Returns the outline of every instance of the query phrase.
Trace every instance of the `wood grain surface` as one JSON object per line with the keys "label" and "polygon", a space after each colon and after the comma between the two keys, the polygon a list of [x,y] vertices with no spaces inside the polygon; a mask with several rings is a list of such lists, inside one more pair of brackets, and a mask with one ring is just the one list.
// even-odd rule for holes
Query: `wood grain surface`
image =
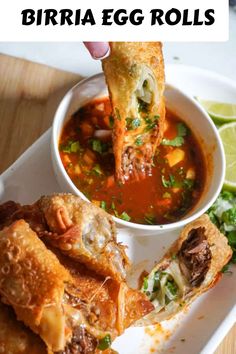
{"label": "wood grain surface", "polygon": [[[52,122],[53,116],[58,104],[65,93],[70,88],[82,78],[78,75],[62,71],[42,65],[11,57],[0,54],[0,173],[12,164],[22,153],[28,147],[45,131],[49,128]],[[236,354],[236,324],[220,345],[214,354]],[[192,353],[182,353],[186,354]]]}

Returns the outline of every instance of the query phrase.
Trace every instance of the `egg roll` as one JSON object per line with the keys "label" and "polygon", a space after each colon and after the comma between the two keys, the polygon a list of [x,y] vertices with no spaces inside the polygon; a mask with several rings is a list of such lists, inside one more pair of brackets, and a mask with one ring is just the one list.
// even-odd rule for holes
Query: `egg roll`
{"label": "egg roll", "polygon": [[67,289],[67,293],[72,297],[79,299],[82,311],[88,324],[96,329],[109,335],[112,341],[126,329],[136,321],[154,309],[152,303],[148,300],[147,296],[140,291],[129,287],[125,282],[118,282],[110,277],[103,278],[105,277],[95,273],[81,264],[77,263],[65,256],[57,253],[61,263],[68,269],[73,279],[73,286]]}
{"label": "egg roll", "polygon": [[54,246],[58,248],[68,256],[82,263],[86,263],[86,266],[105,276],[110,276],[118,281],[124,280],[126,276],[126,272],[129,266],[129,261],[126,255],[124,246],[117,242],[116,237],[116,231],[115,224],[110,215],[103,210],[94,205],[83,200],[79,197],[74,196],[70,194],[59,194],[51,196],[43,197],[37,202],[44,215],[51,232],[44,232],[41,236],[46,236],[47,240]]}
{"label": "egg roll", "polygon": [[[44,244],[30,228],[24,220],[20,220],[5,228],[0,233],[0,267],[1,271],[0,286],[1,301],[13,307],[19,321],[22,321],[44,340],[49,350],[56,352],[63,352],[70,353],[74,347],[82,349],[79,352],[89,354],[94,352],[99,338],[102,338],[107,334],[102,331],[97,330],[88,324],[80,308],[73,308],[73,300],[69,295],[69,290],[73,283],[73,280],[69,272],[62,266],[57,258]],[[85,346],[90,349],[85,352],[82,348]]]}
{"label": "egg roll", "polygon": [[105,58],[102,63],[113,111],[114,122],[113,133],[113,149],[115,158],[116,176],[123,183],[130,179],[140,179],[151,173],[152,162],[156,148],[161,142],[163,136],[165,115],[164,89],[165,85],[164,68],[164,63],[162,51],[162,44],[159,42],[110,42],[111,52],[109,57]]}
{"label": "egg roll", "polygon": [[60,264],[55,255],[47,249],[43,243],[24,220],[20,220],[5,228],[0,233],[0,266],[1,270],[0,287],[0,294],[3,302],[12,306],[16,314],[18,319],[22,321],[43,339],[49,348],[56,351],[64,348],[69,332],[66,328],[65,315],[62,305],[63,297],[65,289],[65,284],[70,281],[70,275]]}
{"label": "egg roll", "polygon": [[142,290],[148,297],[156,309],[139,322],[140,325],[154,324],[164,320],[168,320],[195,300],[199,296],[215,285],[223,275],[221,271],[224,265],[226,265],[232,256],[232,250],[228,243],[227,239],[210,220],[206,214],[184,227],[179,238],[171,247],[158,264],[154,268],[147,277],[144,278]]}
{"label": "egg roll", "polygon": [[31,330],[24,326],[24,324],[18,321],[13,311],[10,307],[0,303],[0,353],[3,354],[48,354],[48,352],[45,345],[39,336],[35,335]]}

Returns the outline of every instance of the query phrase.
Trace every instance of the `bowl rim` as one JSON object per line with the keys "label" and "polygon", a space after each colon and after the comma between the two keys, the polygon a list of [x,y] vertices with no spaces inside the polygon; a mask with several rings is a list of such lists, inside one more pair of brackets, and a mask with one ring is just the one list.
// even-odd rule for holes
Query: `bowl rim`
{"label": "bowl rim", "polygon": [[[223,145],[218,130],[213,122],[199,102],[175,86],[167,83],[164,85],[173,89],[179,93],[192,104],[196,106],[200,112],[204,117],[214,133],[220,156],[220,164],[221,162],[220,170],[219,183],[210,200],[202,206],[200,210],[185,218],[172,223],[160,225],[150,225],[140,224],[120,219],[110,214],[113,219],[118,225],[135,230],[140,230],[148,232],[153,231],[166,231],[176,229],[182,227],[196,219],[207,211],[217,198],[223,186],[226,167],[226,162]],[[104,74],[101,72],[80,81],[75,85],[64,95],[59,104],[53,118],[51,144],[51,155],[53,166],[56,162],[58,168],[67,184],[74,193],[86,201],[91,202],[74,184],[67,173],[64,167],[59,154],[57,130],[58,123],[65,120],[66,115],[61,113],[64,106],[68,107],[71,101],[74,92],[80,85],[100,77],[104,77]],[[54,167],[54,173],[56,173]]]}

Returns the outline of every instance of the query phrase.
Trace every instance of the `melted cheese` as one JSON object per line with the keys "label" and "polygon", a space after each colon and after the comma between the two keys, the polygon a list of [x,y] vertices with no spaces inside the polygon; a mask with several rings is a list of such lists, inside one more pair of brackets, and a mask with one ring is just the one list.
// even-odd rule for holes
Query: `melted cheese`
{"label": "melted cheese", "polygon": [[49,348],[55,351],[63,350],[65,346],[66,342],[65,333],[65,316],[61,307],[54,305],[44,308],[40,324],[39,333],[43,340],[45,341]]}

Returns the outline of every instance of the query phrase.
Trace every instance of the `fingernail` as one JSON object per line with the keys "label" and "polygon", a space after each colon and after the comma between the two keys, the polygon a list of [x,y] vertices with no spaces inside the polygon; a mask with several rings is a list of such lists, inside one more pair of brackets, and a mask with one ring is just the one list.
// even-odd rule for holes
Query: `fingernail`
{"label": "fingernail", "polygon": [[100,60],[104,59],[110,55],[110,47],[108,47],[107,51],[104,55],[100,57],[95,57],[94,55],[94,59],[96,60]]}
{"label": "fingernail", "polygon": [[100,59],[100,60],[105,58],[106,57],[110,54],[110,50],[109,43],[107,42],[84,42],[85,45],[89,51],[92,57],[97,60]]}
{"label": "fingernail", "polygon": [[93,51],[92,55],[95,60],[101,60],[109,56],[110,52],[110,48],[108,44],[104,43],[105,44],[100,44],[99,48],[96,47]]}

